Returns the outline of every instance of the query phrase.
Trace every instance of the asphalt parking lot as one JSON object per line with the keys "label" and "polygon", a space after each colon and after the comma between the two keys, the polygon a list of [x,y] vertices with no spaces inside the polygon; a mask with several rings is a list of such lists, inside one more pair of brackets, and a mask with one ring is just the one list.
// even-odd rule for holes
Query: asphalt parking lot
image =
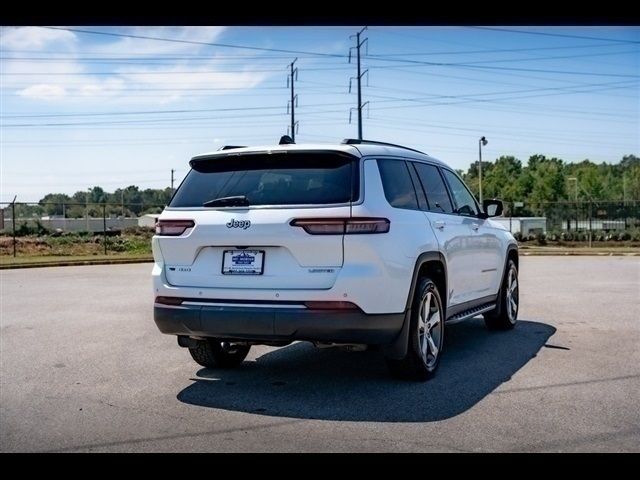
{"label": "asphalt parking lot", "polygon": [[209,451],[213,452],[306,451],[640,451],[640,257],[522,257],[520,322],[512,332],[488,332],[479,318],[447,328],[445,350],[438,376],[425,384],[390,380],[380,353],[316,349],[308,343],[297,343],[281,348],[254,347],[242,369],[230,371],[201,369],[173,338],[159,333],[153,322],[149,264],[44,268],[0,271],[0,451]]}

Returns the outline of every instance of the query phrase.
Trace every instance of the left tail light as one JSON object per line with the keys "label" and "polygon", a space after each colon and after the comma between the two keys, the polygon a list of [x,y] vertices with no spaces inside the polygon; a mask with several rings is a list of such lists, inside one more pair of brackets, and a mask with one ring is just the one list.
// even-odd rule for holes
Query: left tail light
{"label": "left tail light", "polygon": [[178,236],[183,234],[186,230],[195,226],[194,220],[158,220],[155,227],[155,231],[157,235],[168,236]]}

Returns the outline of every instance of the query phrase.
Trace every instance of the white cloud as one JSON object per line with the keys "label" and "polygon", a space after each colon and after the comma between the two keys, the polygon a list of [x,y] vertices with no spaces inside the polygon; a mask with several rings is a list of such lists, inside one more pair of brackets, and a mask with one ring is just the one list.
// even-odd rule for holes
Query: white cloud
{"label": "white cloud", "polygon": [[17,92],[17,94],[21,96],[35,99],[54,100],[59,99],[67,95],[65,88],[59,85],[43,84],[36,84]]}
{"label": "white cloud", "polygon": [[6,49],[35,50],[41,49],[52,44],[72,45],[77,39],[76,35],[72,32],[64,30],[55,30],[38,27],[2,27],[0,35],[0,48]]}
{"label": "white cloud", "polygon": [[[252,89],[273,74],[251,70],[261,68],[259,63],[252,59],[246,68],[231,72],[216,54],[228,55],[228,52],[197,45],[132,38],[99,37],[99,41],[84,42],[81,50],[92,54],[139,59],[168,54],[183,58],[169,64],[154,66],[129,64],[125,66],[114,64],[98,65],[82,61],[82,57],[75,55],[76,34],[62,30],[49,30],[37,27],[21,27],[2,30],[2,46],[7,48],[24,49],[27,44],[37,53],[45,55],[53,44],[58,50],[60,43],[73,47],[63,58],[51,53],[51,59],[61,58],[55,61],[46,61],[11,59],[11,55],[1,62],[4,75],[3,88],[14,90],[15,94],[29,99],[50,100],[65,98],[67,102],[90,104],[107,101],[121,105],[136,104],[166,104],[188,99],[191,89],[206,89],[212,95],[226,91],[217,89]],[[103,27],[98,30],[150,37],[156,37],[208,43],[214,42],[226,27],[144,27],[107,29]],[[189,55],[210,51],[211,61],[195,63],[189,60]],[[114,73],[107,75],[91,75],[92,72],[110,71]],[[234,56],[247,52],[232,52]]]}

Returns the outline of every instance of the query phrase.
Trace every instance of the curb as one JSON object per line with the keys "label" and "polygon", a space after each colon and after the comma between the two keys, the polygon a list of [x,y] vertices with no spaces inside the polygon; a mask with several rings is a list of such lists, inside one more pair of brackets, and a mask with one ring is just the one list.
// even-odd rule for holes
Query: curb
{"label": "curb", "polygon": [[0,265],[0,270],[27,268],[55,267],[70,266],[101,265],[143,263],[149,263],[153,262],[153,257],[143,257],[141,258],[132,258],[83,260],[73,260],[65,261],[45,262],[21,263]]}
{"label": "curb", "polygon": [[519,253],[522,256],[640,256],[640,252],[585,252],[567,251],[545,252],[528,251],[524,250],[520,250]]}

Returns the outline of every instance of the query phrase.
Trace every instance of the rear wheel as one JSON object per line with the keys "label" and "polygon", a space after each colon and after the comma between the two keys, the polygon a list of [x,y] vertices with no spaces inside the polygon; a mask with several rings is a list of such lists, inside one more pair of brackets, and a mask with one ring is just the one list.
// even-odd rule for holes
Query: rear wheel
{"label": "rear wheel", "polygon": [[213,338],[198,341],[197,347],[190,347],[189,351],[193,359],[199,364],[208,368],[229,368],[236,367],[242,363],[246,357],[251,347],[250,345],[236,344]]}
{"label": "rear wheel", "polygon": [[494,312],[490,312],[484,315],[486,325],[489,329],[500,330],[506,330],[511,329],[516,325],[519,305],[519,294],[518,273],[516,265],[514,261],[509,258],[506,272],[503,281],[500,293],[500,306],[499,313]]}
{"label": "rear wheel", "polygon": [[444,333],[444,313],[439,292],[434,282],[428,278],[424,278],[418,284],[413,302],[410,322],[409,343],[405,358],[398,360],[387,358],[386,360],[392,376],[399,378],[425,381],[434,375],[439,363],[443,345]]}

